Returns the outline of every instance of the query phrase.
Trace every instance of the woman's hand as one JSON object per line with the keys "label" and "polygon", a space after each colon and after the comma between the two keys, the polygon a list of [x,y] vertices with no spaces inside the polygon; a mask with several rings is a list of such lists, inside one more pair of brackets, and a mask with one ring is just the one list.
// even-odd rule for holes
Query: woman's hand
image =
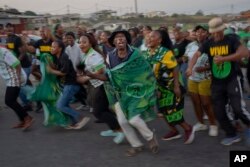
{"label": "woman's hand", "polygon": [[181,96],[181,91],[179,86],[174,86],[174,92],[177,98],[180,98]]}
{"label": "woman's hand", "polygon": [[188,77],[192,75],[192,69],[188,68],[187,67],[186,74],[187,78]]}

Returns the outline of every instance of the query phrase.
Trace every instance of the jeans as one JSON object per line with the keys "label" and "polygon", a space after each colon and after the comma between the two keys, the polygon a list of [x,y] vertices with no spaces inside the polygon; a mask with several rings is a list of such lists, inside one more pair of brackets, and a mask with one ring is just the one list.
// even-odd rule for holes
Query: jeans
{"label": "jeans", "polygon": [[182,77],[185,90],[187,90],[187,80],[186,71],[188,67],[188,63],[183,63],[181,64],[179,69]]}
{"label": "jeans", "polygon": [[80,119],[80,113],[76,111],[69,106],[70,102],[73,98],[75,94],[79,91],[80,87],[79,85],[64,85],[63,91],[62,94],[58,100],[56,105],[58,110],[59,110],[64,113],[71,116],[71,118],[74,124],[78,122]]}

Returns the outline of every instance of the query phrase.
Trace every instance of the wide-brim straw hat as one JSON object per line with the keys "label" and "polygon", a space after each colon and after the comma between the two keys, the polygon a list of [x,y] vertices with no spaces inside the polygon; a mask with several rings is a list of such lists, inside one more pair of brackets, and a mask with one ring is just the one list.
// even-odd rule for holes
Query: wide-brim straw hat
{"label": "wide-brim straw hat", "polygon": [[215,33],[221,31],[225,31],[223,30],[227,27],[226,26],[223,22],[222,18],[218,17],[211,19],[208,24],[209,26],[209,33]]}

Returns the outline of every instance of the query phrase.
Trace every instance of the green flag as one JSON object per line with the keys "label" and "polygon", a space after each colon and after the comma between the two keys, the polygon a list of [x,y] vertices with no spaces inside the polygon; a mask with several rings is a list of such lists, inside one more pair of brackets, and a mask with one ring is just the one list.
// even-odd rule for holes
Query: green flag
{"label": "green flag", "polygon": [[117,102],[119,102],[125,115],[128,120],[139,114],[140,114],[145,121],[153,120],[156,116],[156,81],[153,74],[151,67],[141,54],[136,48],[128,61],[122,63],[111,69],[108,69],[107,71],[109,78],[109,82],[106,81],[105,88],[110,104],[113,105]]}

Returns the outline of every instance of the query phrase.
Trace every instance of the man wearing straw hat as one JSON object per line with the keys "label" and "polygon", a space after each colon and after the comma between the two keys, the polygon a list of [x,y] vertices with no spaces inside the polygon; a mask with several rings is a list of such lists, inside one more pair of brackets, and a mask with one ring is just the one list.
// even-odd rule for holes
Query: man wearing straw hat
{"label": "man wearing straw hat", "polygon": [[225,131],[226,137],[220,143],[227,146],[240,141],[241,137],[237,134],[235,129],[228,118],[226,113],[225,106],[229,100],[234,112],[242,121],[247,127],[245,138],[246,144],[250,147],[250,114],[246,108],[246,104],[243,99],[242,93],[242,89],[240,83],[240,79],[237,74],[238,68],[239,68],[238,61],[247,56],[248,52],[247,48],[242,45],[238,39],[232,36],[226,35],[225,36],[223,32],[226,27],[221,18],[214,18],[209,21],[209,32],[211,33],[212,37],[203,44],[195,54],[190,62],[189,66],[187,70],[187,75],[191,75],[193,66],[197,60],[197,59],[202,53],[206,53],[209,58],[210,67],[212,74],[212,82],[211,86],[212,100],[214,111],[217,119],[221,127]]}

